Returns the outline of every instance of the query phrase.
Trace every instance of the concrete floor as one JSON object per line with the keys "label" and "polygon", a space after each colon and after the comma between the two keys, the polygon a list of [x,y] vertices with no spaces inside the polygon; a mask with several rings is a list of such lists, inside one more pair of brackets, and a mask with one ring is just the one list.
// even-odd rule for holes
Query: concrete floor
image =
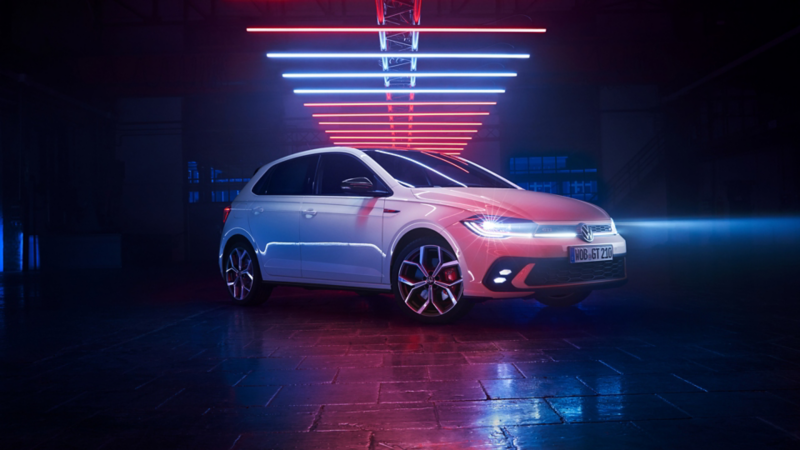
{"label": "concrete floor", "polygon": [[545,308],[533,301],[516,300],[481,303],[462,321],[450,326],[421,326],[393,314],[388,297],[360,297],[352,293],[281,288],[262,307],[244,308],[228,305],[217,274],[164,268],[146,272],[93,271],[47,276],[0,276],[1,442],[3,448],[151,449],[156,448],[228,449],[295,448],[595,448],[800,448],[800,308],[786,297],[627,287],[595,294],[579,307],[561,311]]}

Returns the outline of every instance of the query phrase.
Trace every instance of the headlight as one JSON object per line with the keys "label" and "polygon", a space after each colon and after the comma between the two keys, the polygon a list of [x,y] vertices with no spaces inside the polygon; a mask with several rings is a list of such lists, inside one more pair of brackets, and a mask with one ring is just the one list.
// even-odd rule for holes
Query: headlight
{"label": "headlight", "polygon": [[488,238],[530,237],[534,236],[537,226],[537,224],[529,220],[497,216],[486,216],[481,215],[471,217],[462,221],[465,226],[477,235]]}
{"label": "headlight", "polygon": [[610,218],[611,228],[611,230],[614,235],[618,235],[618,232],[615,225],[613,218]]}

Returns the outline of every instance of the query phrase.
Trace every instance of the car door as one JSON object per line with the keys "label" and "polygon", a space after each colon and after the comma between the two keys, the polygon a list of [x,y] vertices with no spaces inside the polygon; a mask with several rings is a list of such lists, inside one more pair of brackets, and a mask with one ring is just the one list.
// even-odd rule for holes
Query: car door
{"label": "car door", "polygon": [[271,167],[253,188],[257,198],[252,207],[249,219],[250,228],[258,247],[257,251],[262,273],[271,276],[302,278],[302,270],[299,226],[301,217],[300,213],[304,196],[310,194],[319,155],[309,155],[284,161]]}
{"label": "car door", "polygon": [[[384,199],[376,195],[374,191],[382,191],[384,196],[390,192],[374,172],[356,157],[346,153],[326,153],[321,155],[318,168],[314,195],[304,199],[300,223],[300,231],[303,275],[305,279],[365,283],[381,283],[383,262],[387,256],[381,248],[384,205]],[[345,191],[342,187],[342,181],[360,177],[368,178],[374,187],[373,193],[356,193]]]}

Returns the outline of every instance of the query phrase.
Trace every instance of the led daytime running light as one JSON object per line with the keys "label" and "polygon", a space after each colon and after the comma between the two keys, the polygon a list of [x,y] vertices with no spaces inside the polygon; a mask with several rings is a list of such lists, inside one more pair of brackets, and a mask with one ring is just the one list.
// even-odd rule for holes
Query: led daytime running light
{"label": "led daytime running light", "polygon": [[529,220],[495,216],[474,216],[461,222],[474,233],[482,237],[503,239],[513,237],[533,238],[537,224]]}

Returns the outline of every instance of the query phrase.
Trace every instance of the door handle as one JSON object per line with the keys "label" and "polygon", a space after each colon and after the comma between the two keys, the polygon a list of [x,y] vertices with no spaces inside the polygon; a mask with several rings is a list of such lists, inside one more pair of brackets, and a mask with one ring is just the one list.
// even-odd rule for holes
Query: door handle
{"label": "door handle", "polygon": [[305,215],[305,217],[310,219],[310,218],[314,217],[317,213],[315,210],[311,209],[301,212]]}
{"label": "door handle", "polygon": [[260,207],[257,207],[256,209],[255,207],[253,211],[254,215],[259,215],[259,214],[264,212],[264,208]]}

